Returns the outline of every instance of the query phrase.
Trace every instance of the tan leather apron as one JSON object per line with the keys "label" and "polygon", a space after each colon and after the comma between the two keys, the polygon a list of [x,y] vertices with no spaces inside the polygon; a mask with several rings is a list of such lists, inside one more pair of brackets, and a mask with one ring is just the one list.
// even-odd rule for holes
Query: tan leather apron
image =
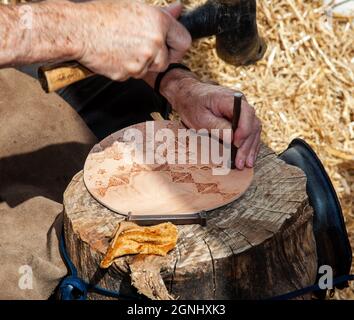
{"label": "tan leather apron", "polygon": [[56,94],[45,95],[36,80],[13,69],[2,69],[0,73],[0,299],[47,299],[53,291],[67,271],[59,254],[58,237],[61,231],[62,194],[74,174],[82,169],[86,155],[97,140],[74,110]]}

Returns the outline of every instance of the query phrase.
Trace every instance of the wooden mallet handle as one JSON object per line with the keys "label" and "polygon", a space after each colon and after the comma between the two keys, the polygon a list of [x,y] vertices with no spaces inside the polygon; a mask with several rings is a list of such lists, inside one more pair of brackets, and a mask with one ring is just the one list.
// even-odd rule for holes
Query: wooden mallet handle
{"label": "wooden mallet handle", "polygon": [[73,62],[68,62],[46,65],[39,68],[38,73],[38,77],[41,85],[44,91],[48,93],[58,90],[64,87],[84,79],[93,75],[94,73],[89,70],[76,61],[71,61]]}

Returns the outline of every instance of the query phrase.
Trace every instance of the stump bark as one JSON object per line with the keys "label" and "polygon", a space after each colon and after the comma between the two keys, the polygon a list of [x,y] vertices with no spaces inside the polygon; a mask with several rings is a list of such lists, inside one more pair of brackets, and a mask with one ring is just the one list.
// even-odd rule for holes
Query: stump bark
{"label": "stump bark", "polygon": [[[116,227],[125,217],[106,209],[90,196],[83,182],[83,172],[79,173],[73,178],[64,195],[64,227],[67,250],[81,277],[85,280],[111,290],[118,290],[126,295],[138,291],[153,299],[265,299],[313,284],[316,280],[317,266],[317,255],[312,223],[313,211],[309,204],[306,192],[306,176],[300,169],[288,165],[277,157],[273,151],[263,145],[259,154],[255,168],[255,178],[250,188],[241,198],[226,206],[209,212],[207,226],[193,225],[179,226],[179,239],[176,248],[165,257],[149,256],[128,256],[120,258],[106,271],[100,269],[99,264],[106,250]],[[90,294],[90,299],[103,299],[106,297]]]}

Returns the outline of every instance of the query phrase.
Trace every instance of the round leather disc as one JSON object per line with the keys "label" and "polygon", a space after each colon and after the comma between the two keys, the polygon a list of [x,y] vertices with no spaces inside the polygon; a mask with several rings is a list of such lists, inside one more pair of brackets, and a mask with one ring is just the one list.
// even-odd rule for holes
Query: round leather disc
{"label": "round leather disc", "polygon": [[[152,121],[135,125],[116,132],[94,146],[87,158],[84,168],[84,181],[88,190],[95,199],[108,208],[118,213],[126,215],[130,213],[134,215],[167,215],[190,214],[214,209],[226,205],[241,196],[251,184],[253,176],[253,169],[229,170],[227,174],[215,175],[214,169],[221,168],[222,164],[213,164],[214,161],[208,161],[207,165],[200,155],[201,151],[202,140],[199,134],[195,140],[178,138],[179,129],[185,129],[180,123],[168,121]],[[151,161],[148,165],[146,159],[142,162],[134,150],[138,146],[145,151],[154,144],[154,151],[151,155],[161,154],[163,160],[158,163]],[[137,129],[141,133],[142,141],[136,140],[136,145],[128,135],[132,130]],[[222,145],[217,142],[217,148],[209,147],[209,160],[213,152],[222,155]],[[190,143],[197,141],[198,146],[194,162],[190,161],[193,156],[194,149],[190,149]],[[178,154],[186,154],[187,164],[180,164]],[[210,143],[212,139],[207,135],[203,135],[204,142]],[[167,158],[169,163],[162,163]],[[175,159],[175,165],[171,159]],[[166,128],[168,132],[165,136]]]}

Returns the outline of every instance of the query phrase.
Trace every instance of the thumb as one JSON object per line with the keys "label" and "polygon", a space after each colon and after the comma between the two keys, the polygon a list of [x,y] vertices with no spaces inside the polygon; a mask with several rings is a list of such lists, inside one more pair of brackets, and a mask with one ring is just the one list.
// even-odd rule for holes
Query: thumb
{"label": "thumb", "polygon": [[177,1],[172,4],[164,8],[164,10],[170,14],[170,15],[176,19],[181,15],[183,8],[183,6],[181,2],[179,1]]}
{"label": "thumb", "polygon": [[170,23],[169,28],[167,33],[166,42],[167,46],[169,49],[169,62],[171,63],[176,62],[180,62],[183,58],[187,50],[190,48],[192,40],[191,36],[187,29],[177,20],[181,13],[183,8],[182,4],[178,1],[167,7],[163,10],[170,16]]}

